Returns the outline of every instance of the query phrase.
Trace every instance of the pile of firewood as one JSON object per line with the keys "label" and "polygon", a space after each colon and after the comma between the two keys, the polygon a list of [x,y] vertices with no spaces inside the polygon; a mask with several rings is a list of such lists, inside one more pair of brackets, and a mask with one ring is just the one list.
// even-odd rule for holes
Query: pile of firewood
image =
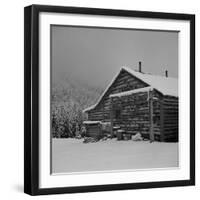
{"label": "pile of firewood", "polygon": [[90,137],[86,137],[86,139],[85,137],[83,143],[94,143],[99,141],[99,138]]}

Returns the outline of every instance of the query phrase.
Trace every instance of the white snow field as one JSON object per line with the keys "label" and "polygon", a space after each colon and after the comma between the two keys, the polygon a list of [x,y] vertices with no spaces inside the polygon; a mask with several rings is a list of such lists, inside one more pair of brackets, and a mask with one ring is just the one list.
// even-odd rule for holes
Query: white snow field
{"label": "white snow field", "polygon": [[178,167],[178,143],[171,143],[155,142],[151,143],[148,141],[139,141],[137,142],[129,140],[130,141],[117,141],[116,139],[112,139],[104,141],[100,141],[96,143],[83,143],[83,139],[52,139],[52,173],[60,173],[83,172],[118,170],[139,169],[161,168]]}

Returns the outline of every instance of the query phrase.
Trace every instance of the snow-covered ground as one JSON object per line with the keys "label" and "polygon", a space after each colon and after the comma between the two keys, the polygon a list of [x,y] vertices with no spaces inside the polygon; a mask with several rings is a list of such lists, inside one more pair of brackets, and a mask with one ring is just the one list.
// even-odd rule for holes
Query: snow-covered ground
{"label": "snow-covered ground", "polygon": [[174,167],[178,167],[178,143],[165,143],[157,142],[149,143],[148,141],[136,142],[130,140],[128,141],[118,141],[115,139],[104,141],[100,141],[96,143],[89,143],[85,144],[82,139],[53,139],[52,144],[52,172],[55,173],[83,172],[108,170],[137,169],[162,168]]}

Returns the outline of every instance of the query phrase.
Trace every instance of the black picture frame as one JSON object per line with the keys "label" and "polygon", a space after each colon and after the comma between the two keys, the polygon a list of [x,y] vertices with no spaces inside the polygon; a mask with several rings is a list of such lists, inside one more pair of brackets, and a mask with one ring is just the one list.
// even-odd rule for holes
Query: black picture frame
{"label": "black picture frame", "polygon": [[[154,188],[195,185],[195,15],[189,14],[164,13],[158,12],[134,11],[89,8],[75,7],[52,6],[42,5],[32,5],[24,8],[24,14],[24,89],[25,93],[24,94],[24,192],[31,195],[39,195],[54,194],[67,193],[90,192],[133,189]],[[85,14],[107,16],[137,17],[144,18],[179,20],[188,20],[190,24],[190,134],[190,179],[188,180],[167,181],[157,182],[133,183],[85,186],[75,187],[49,188],[39,188],[39,15],[41,12],[58,13],[68,13]]]}

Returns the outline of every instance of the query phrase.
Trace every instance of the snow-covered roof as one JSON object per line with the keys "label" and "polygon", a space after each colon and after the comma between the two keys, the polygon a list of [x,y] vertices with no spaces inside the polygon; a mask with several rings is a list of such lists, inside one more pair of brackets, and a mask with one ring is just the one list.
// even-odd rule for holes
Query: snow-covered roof
{"label": "snow-covered roof", "polygon": [[93,109],[97,106],[98,103],[95,104],[83,110],[83,112],[86,112]]}
{"label": "snow-covered roof", "polygon": [[121,68],[125,70],[134,76],[138,78],[149,85],[154,88],[160,92],[164,95],[166,95],[178,97],[178,79],[176,78],[162,76],[147,74],[138,72],[127,67],[125,67]]}
{"label": "snow-covered roof", "polygon": [[120,73],[124,70],[135,77],[146,83],[151,87],[155,89],[164,95],[166,95],[178,97],[178,79],[176,78],[162,76],[154,75],[138,72],[127,67],[122,67],[120,70],[114,77],[103,93],[98,100],[97,103],[92,106],[91,106],[82,111],[85,112],[86,112],[93,109],[99,104],[101,100],[104,96],[108,90],[114,82]]}
{"label": "snow-covered roof", "polygon": [[135,93],[144,92],[151,91],[154,89],[150,86],[142,88],[141,88],[127,91],[113,94],[109,95],[109,97],[112,97],[110,98],[115,97],[128,96]]}

